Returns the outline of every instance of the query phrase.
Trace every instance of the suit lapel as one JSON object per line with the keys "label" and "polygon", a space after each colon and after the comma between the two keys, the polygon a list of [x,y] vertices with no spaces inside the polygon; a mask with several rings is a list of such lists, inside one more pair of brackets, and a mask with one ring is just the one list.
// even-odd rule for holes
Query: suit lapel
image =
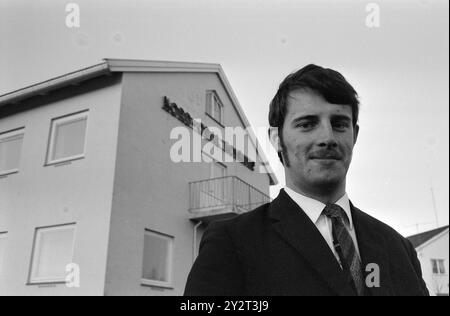
{"label": "suit lapel", "polygon": [[[389,273],[389,261],[385,249],[388,248],[382,234],[375,230],[374,219],[355,207],[351,204],[352,215],[357,237],[365,278],[375,270],[368,269],[366,272],[366,267],[369,268],[369,264],[375,264],[379,267],[380,277],[380,287],[373,287],[367,288],[371,295],[376,296],[381,296],[392,295]],[[369,278],[370,281],[373,278]]]}
{"label": "suit lapel", "polygon": [[274,221],[273,226],[280,236],[286,241],[302,255],[323,279],[338,295],[349,296],[355,295],[354,291],[351,287],[345,274],[341,269],[337,261],[325,240],[317,229],[315,225],[304,212],[288,195],[284,190],[281,190],[279,195],[271,204],[269,212],[271,217]]}

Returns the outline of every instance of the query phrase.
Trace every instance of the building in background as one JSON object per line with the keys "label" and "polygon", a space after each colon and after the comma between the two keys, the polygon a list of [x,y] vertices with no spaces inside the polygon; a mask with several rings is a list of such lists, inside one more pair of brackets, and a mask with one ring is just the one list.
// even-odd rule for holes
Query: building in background
{"label": "building in background", "polygon": [[449,225],[443,227],[428,231],[408,237],[408,238],[416,249],[421,264],[423,277],[426,283],[431,295],[440,296],[449,296]]}
{"label": "building in background", "polygon": [[[249,124],[220,66],[212,64],[143,61],[109,59],[99,64],[0,96],[0,295],[181,295],[204,228],[210,221],[248,211],[269,201],[269,186],[278,182],[257,143],[252,131],[247,130],[245,144],[249,147],[242,151],[219,134],[226,126],[248,128]],[[214,148],[213,152],[230,159],[219,159],[209,151],[194,152],[209,162],[176,162],[170,157],[179,136],[176,130],[186,131],[191,139]],[[246,152],[257,152],[253,160]]]}

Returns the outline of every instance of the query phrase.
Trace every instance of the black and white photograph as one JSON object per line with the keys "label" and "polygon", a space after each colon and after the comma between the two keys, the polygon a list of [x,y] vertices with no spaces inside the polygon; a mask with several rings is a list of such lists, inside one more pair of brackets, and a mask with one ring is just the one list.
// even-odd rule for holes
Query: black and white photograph
{"label": "black and white photograph", "polygon": [[17,0],[0,0],[0,296],[173,296],[172,312],[210,314],[241,312],[267,313],[280,311],[275,296],[449,296],[449,1],[443,0]]}

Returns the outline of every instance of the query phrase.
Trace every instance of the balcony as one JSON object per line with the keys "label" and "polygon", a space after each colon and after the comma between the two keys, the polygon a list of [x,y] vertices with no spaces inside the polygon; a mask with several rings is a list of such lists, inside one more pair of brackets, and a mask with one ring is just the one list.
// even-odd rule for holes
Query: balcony
{"label": "balcony", "polygon": [[189,211],[191,220],[198,222],[199,221],[206,223],[216,220],[228,218],[250,211],[262,205],[271,201],[269,196],[268,196],[252,186],[235,176],[224,177],[192,182],[190,184],[190,207]]}

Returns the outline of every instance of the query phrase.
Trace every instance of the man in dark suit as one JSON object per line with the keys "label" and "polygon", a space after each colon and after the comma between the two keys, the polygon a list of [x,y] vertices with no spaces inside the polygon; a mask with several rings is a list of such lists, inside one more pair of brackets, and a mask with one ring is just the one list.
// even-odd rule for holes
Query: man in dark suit
{"label": "man in dark suit", "polygon": [[309,65],[287,77],[281,84],[270,106],[269,120],[270,124],[269,135],[285,168],[286,186],[272,203],[264,205],[253,211],[231,219],[211,224],[203,236],[198,257],[190,273],[185,291],[185,295],[330,295],[353,296],[382,295],[429,295],[422,277],[420,264],[413,246],[393,229],[353,206],[346,193],[346,179],[359,129],[358,123],[359,103],[357,93],[340,73],[314,65]]}

